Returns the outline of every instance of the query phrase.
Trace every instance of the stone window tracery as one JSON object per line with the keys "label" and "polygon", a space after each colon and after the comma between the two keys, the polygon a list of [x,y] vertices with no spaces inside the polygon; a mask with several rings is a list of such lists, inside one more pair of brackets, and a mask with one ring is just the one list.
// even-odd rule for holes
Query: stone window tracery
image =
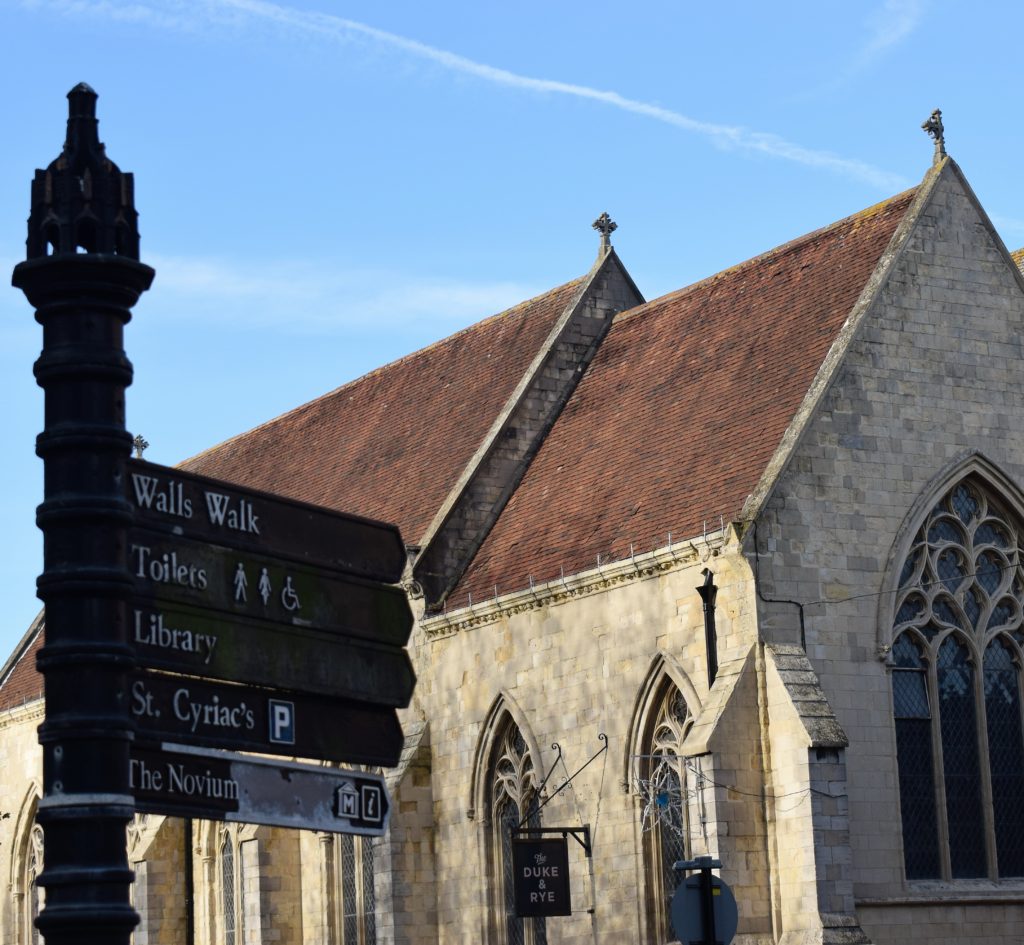
{"label": "stone window tracery", "polygon": [[954,487],[935,505],[918,532],[902,566],[895,604],[891,664],[905,868],[909,880],[1017,877],[1024,875],[1024,811],[1019,799],[1024,791],[1024,729],[1021,711],[1021,673],[1024,638],[1024,570],[1021,563],[1021,528],[981,483],[967,479]]}
{"label": "stone window tracery", "polygon": [[509,717],[496,743],[490,774],[490,810],[493,833],[492,844],[492,871],[497,902],[496,914],[500,917],[498,932],[500,945],[547,945],[546,925],[544,918],[520,919],[515,916],[512,853],[512,830],[520,825],[526,811],[530,815],[525,826],[540,827],[536,775],[532,757],[520,730]]}
{"label": "stone window tracery", "polygon": [[26,934],[24,940],[27,945],[40,945],[42,938],[34,923],[43,906],[43,889],[36,883],[43,868],[43,830],[38,824],[33,823],[29,832],[25,861],[24,892],[24,926]]}

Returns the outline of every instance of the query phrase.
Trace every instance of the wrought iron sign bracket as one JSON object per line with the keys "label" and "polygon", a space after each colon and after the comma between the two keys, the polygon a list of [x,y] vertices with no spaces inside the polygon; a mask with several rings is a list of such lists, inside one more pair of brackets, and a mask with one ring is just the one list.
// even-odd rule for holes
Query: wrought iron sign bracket
{"label": "wrought iron sign bracket", "polygon": [[[519,823],[518,828],[522,828],[525,823],[532,817],[537,815],[554,797],[561,794],[581,772],[608,749],[607,735],[601,731],[597,737],[603,744],[602,748],[562,782],[555,793],[547,798],[537,807],[529,811]],[[554,763],[537,791],[538,795],[542,793],[554,770]],[[550,746],[559,753],[555,763],[562,759],[561,748],[557,742]]]}
{"label": "wrought iron sign bracket", "polygon": [[581,845],[588,859],[592,856],[591,838],[589,824],[581,827],[543,827],[531,828],[515,827],[510,829],[513,837],[524,835],[539,837],[547,835],[561,835],[563,839],[570,835]]}

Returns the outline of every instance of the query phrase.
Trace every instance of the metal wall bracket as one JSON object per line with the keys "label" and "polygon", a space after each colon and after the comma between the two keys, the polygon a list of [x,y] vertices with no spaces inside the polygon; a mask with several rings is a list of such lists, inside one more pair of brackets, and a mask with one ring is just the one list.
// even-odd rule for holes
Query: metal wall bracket
{"label": "metal wall bracket", "polygon": [[524,835],[540,837],[547,835],[560,835],[564,838],[571,834],[584,850],[586,857],[590,858],[592,854],[591,838],[589,824],[581,827],[545,827],[531,828],[515,827],[510,829],[513,837]]}

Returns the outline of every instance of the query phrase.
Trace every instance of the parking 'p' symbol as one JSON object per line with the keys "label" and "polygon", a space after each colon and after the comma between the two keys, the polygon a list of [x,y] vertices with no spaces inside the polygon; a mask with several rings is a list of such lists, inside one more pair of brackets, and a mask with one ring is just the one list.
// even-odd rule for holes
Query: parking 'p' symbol
{"label": "parking 'p' symbol", "polygon": [[269,739],[271,743],[286,744],[294,744],[295,736],[294,703],[281,700],[268,700],[269,716]]}

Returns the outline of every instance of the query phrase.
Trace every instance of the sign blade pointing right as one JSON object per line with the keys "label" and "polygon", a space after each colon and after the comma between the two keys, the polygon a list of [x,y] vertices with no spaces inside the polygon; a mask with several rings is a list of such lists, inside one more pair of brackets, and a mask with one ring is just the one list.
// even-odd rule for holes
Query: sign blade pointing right
{"label": "sign blade pointing right", "polygon": [[286,626],[272,622],[208,612],[200,608],[134,599],[129,606],[130,633],[140,666],[218,680],[356,700],[378,705],[404,708],[410,701],[416,679],[406,650],[311,628]]}
{"label": "sign blade pointing right", "polygon": [[374,836],[383,836],[390,816],[390,804],[384,778],[376,774],[246,756],[165,743],[159,749],[136,744],[132,749],[130,785],[138,812]]}
{"label": "sign blade pointing right", "polygon": [[131,675],[129,707],[139,732],[150,740],[174,742],[188,745],[390,767],[398,765],[404,738],[395,709],[342,700],[246,686],[215,683],[189,677],[173,676],[142,670]]}
{"label": "sign blade pointing right", "polygon": [[315,506],[141,460],[128,460],[125,488],[138,524],[171,534],[318,565],[393,584],[401,579],[407,555],[396,526]]}

